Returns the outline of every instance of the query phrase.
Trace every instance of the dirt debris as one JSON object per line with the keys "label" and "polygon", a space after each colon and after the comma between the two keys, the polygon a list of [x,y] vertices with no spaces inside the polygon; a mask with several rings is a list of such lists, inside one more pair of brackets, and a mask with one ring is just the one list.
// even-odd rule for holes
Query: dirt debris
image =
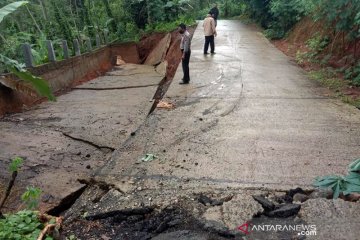
{"label": "dirt debris", "polygon": [[170,110],[175,108],[175,105],[173,103],[164,101],[161,101],[157,104],[157,108]]}

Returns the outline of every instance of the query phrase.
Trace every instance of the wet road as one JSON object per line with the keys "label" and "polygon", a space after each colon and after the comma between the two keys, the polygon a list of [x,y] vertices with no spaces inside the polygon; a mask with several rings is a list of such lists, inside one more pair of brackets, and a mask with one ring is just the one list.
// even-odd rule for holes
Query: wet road
{"label": "wet road", "polygon": [[[98,174],[102,175],[120,177],[125,175],[145,177],[147,188],[156,187],[160,179],[192,188],[202,186],[249,188],[288,189],[293,186],[310,188],[315,176],[344,173],[349,163],[360,156],[360,111],[335,99],[329,99],[322,88],[317,86],[306,77],[306,73],[275,47],[256,29],[236,21],[219,21],[215,55],[203,55],[203,36],[201,26],[195,31],[192,43],[192,53],[190,65],[191,83],[187,86],[176,84],[182,78],[182,71],[180,66],[164,100],[176,104],[175,110],[157,110],[139,130],[137,135],[128,142]],[[150,163],[135,164],[145,153],[154,153],[160,158]]]}
{"label": "wet road", "polygon": [[[278,203],[277,197],[292,188],[312,189],[312,183],[315,177],[330,174],[343,174],[351,161],[360,156],[360,111],[335,99],[328,98],[324,89],[315,85],[306,77],[306,73],[276,48],[255,29],[238,21],[218,21],[218,36],[216,40],[216,54],[204,56],[202,28],[198,27],[194,34],[190,66],[191,82],[186,86],[177,84],[183,76],[181,66],[163,100],[177,105],[174,110],[156,109],[129,139],[114,152],[110,161],[97,171],[94,181],[66,214],[67,219],[81,218],[78,213],[87,212],[89,216],[103,216],[114,211],[121,217],[121,211],[137,211],[155,208],[157,213],[172,209],[190,213],[199,225],[194,224],[186,225],[187,221],[182,221],[175,227],[168,226],[156,239],[187,239],[201,229],[204,233],[225,232],[240,239],[244,239],[237,227],[246,222],[254,223],[263,220],[255,217],[265,210],[251,196],[261,194]],[[352,203],[341,200],[334,201],[316,197],[301,204],[301,216],[276,219],[264,218],[265,224],[291,224],[304,220],[317,226],[318,234],[315,239],[356,239],[359,233],[358,203]],[[155,237],[159,232],[148,231],[148,223],[135,224],[129,218],[125,226],[135,226],[131,229],[114,227],[111,231],[120,239],[129,232],[135,236],[142,234]],[[298,239],[296,231],[284,232],[264,232],[254,233],[254,239]],[[216,199],[227,199],[225,203],[215,206],[201,203],[201,194]],[[156,155],[157,159],[147,162],[140,160],[147,153]],[[222,239],[218,236],[206,237],[202,239]],[[188,237],[178,230],[188,230]],[[101,187],[105,184],[110,188],[106,191]],[[146,239],[141,237],[129,237],[133,239]],[[164,221],[171,218],[168,214]],[[326,215],[326,221],[321,217]]]}

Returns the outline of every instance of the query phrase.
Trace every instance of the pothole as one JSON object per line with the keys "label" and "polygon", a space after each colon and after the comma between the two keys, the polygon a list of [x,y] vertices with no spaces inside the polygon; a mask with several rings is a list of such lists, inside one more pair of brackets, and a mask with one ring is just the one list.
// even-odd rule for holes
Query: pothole
{"label": "pothole", "polygon": [[[77,220],[68,225],[63,233],[65,235],[74,234],[78,236],[82,236],[86,239],[100,239],[105,237],[111,239],[184,239],[220,239],[218,240],[233,238],[234,234],[219,231],[211,228],[192,215],[192,214],[180,204],[167,207],[161,211],[149,208],[142,208],[127,210],[115,211],[95,216],[90,216],[83,219]],[[79,228],[79,224],[84,227]]]}

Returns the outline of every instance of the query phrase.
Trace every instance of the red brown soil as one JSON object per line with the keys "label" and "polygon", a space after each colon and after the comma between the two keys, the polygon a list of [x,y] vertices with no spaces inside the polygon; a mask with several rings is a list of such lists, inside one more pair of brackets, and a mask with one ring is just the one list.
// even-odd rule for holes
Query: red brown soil
{"label": "red brown soil", "polygon": [[[181,38],[177,30],[171,31],[171,41],[170,46],[166,55],[165,59],[168,63],[167,72],[167,79],[170,80],[174,77],[178,66],[181,61],[180,42]],[[139,57],[142,63],[150,53],[167,33],[152,33],[154,34],[143,36],[138,45]],[[192,35],[195,31],[195,27],[191,27],[187,29]]]}
{"label": "red brown soil", "polygon": [[[75,79],[73,82],[72,87],[73,87],[77,86],[94,79],[98,77],[103,75],[113,67],[112,63],[110,62],[103,62],[99,67],[99,68],[94,71],[89,72],[83,77],[79,79]],[[55,94],[60,95],[61,95],[62,92],[58,92]]]}
{"label": "red brown soil", "polygon": [[157,45],[161,40],[167,33],[154,33],[152,34],[143,36],[138,44],[138,49],[140,62],[142,63],[144,62],[146,58],[150,53]]}
{"label": "red brown soil", "polygon": [[[286,39],[276,40],[271,42],[280,50],[295,61],[297,51],[302,53],[310,51],[306,45],[307,41],[317,34],[330,37],[330,43],[321,54],[320,58],[324,57],[329,54],[332,54],[328,62],[328,66],[337,69],[350,67],[359,61],[360,54],[359,52],[360,44],[353,41],[349,42],[343,41],[342,33],[334,35],[332,31],[326,29],[323,22],[315,22],[310,18],[307,17],[303,19],[295,26]],[[355,99],[360,97],[360,87],[349,86],[341,91],[346,95],[353,97]],[[305,70],[308,71],[319,70],[324,67],[319,64],[306,61],[299,65]],[[343,73],[338,75],[339,79],[344,79]]]}

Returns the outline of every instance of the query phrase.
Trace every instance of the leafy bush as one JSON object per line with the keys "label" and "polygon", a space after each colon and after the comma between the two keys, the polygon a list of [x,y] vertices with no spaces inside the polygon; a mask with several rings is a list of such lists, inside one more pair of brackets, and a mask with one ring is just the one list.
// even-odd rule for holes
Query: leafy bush
{"label": "leafy bush", "polygon": [[[37,188],[32,187],[28,187],[26,192],[22,195],[21,199],[27,206],[28,210],[23,210],[13,214],[8,214],[2,215],[1,209],[6,200],[9,195],[12,188],[19,169],[21,164],[23,163],[23,159],[19,157],[15,157],[10,164],[9,170],[12,174],[12,178],[9,183],[7,190],[0,204],[0,239],[13,240],[29,240],[38,239],[41,232],[44,228],[45,223],[51,224],[55,225],[55,229],[53,230],[52,234],[56,231],[58,232],[60,226],[56,218],[46,215],[41,215],[36,211],[29,210],[35,208],[38,206],[41,190]],[[53,239],[52,237],[46,236],[45,240],[49,240]],[[49,235],[49,232],[45,233]]]}
{"label": "leafy bush", "polygon": [[244,13],[246,8],[246,7],[245,3],[234,0],[224,0],[223,4],[220,7],[220,14],[226,18],[231,17],[238,16]]}
{"label": "leafy bush", "polygon": [[194,17],[194,19],[198,20],[202,20],[205,19],[206,15],[208,14],[209,10],[208,8],[204,9],[203,9],[199,11],[198,11]]}
{"label": "leafy bush", "polygon": [[308,61],[307,57],[307,53],[305,52],[301,52],[303,51],[298,50],[296,53],[295,59],[297,63],[301,65]]}
{"label": "leafy bush", "polygon": [[349,40],[353,40],[359,37],[359,33],[360,17],[359,15],[360,11],[360,5],[358,0],[336,0],[338,1],[330,0],[313,0],[316,4],[316,10],[318,10],[314,12],[314,18],[325,20],[329,28],[333,29],[337,32],[342,32],[346,34]]}
{"label": "leafy bush", "polygon": [[269,7],[270,7],[270,0],[245,0],[246,6],[247,4],[246,10],[247,14],[253,19],[254,19],[261,24],[260,25],[266,29],[269,28],[269,24],[271,23],[272,19],[272,18]]}
{"label": "leafy bush", "polygon": [[348,175],[344,176],[328,176],[320,177],[316,178],[314,185],[321,188],[331,188],[333,191],[333,198],[335,199],[339,197],[342,192],[343,195],[347,195],[353,193],[360,193],[360,159],[358,159],[354,161],[349,165],[349,171]]}
{"label": "leafy bush", "polygon": [[272,29],[266,32],[267,36],[277,38],[282,37],[304,16],[312,16],[316,20],[323,20],[329,29],[333,29],[337,33],[341,33],[345,35],[347,40],[350,41],[360,37],[360,32],[359,28],[360,22],[360,5],[358,0],[276,0],[245,0],[250,17],[257,20],[265,29]]}
{"label": "leafy bush", "polygon": [[183,15],[184,16],[180,16],[178,20],[170,22],[158,22],[160,23],[150,25],[150,24],[146,26],[145,32],[149,33],[152,32],[169,32],[174,30],[178,27],[180,23],[183,23],[189,26],[190,25],[192,25],[196,22],[191,18],[187,18],[187,17]]}
{"label": "leafy bush", "polygon": [[40,195],[41,195],[41,191],[39,188],[31,187],[27,187],[27,189],[21,197],[21,200],[26,204],[28,209],[34,209],[38,207]]}
{"label": "leafy bush", "polygon": [[309,73],[309,77],[313,80],[317,81],[318,82],[323,86],[327,87],[327,88],[332,90],[335,92],[340,93],[343,88],[347,86],[348,82],[341,79],[337,76],[337,72],[332,68],[330,67],[326,67],[328,68],[324,68],[317,71],[312,71]]}
{"label": "leafy bush", "polygon": [[[37,212],[28,210],[24,210],[16,213],[15,214],[5,215],[5,219],[0,219],[0,239],[13,240],[32,240],[37,239],[41,231],[45,226],[39,221]],[[51,237],[47,237],[46,240],[51,240]]]}
{"label": "leafy bush", "polygon": [[351,81],[353,85],[358,86],[360,86],[360,61],[356,66],[350,67],[345,70],[345,78]]}
{"label": "leafy bush", "polygon": [[329,37],[325,36],[321,36],[320,34],[316,33],[315,35],[306,42],[307,47],[315,54],[318,54],[322,52],[328,45],[330,41]]}
{"label": "leafy bush", "polygon": [[23,162],[23,159],[20,157],[15,157],[11,162],[9,167],[9,171],[12,172],[18,171]]}
{"label": "leafy bush", "polygon": [[287,0],[272,0],[270,3],[270,12],[272,15],[273,21],[268,26],[277,34],[273,35],[278,38],[282,38],[288,30],[290,30],[305,14],[305,8],[302,0],[295,0],[291,1]]}
{"label": "leafy bush", "polygon": [[272,39],[280,39],[284,37],[285,33],[284,31],[278,28],[276,29],[270,28],[265,30],[264,29],[264,34],[267,38]]}

